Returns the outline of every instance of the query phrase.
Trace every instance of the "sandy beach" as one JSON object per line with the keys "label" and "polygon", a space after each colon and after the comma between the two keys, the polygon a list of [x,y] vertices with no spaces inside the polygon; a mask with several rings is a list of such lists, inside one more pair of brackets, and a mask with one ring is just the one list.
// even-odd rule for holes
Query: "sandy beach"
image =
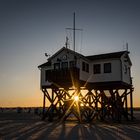
{"label": "sandy beach", "polygon": [[8,112],[1,112],[0,115],[0,140],[18,140],[16,139],[23,140],[66,140],[117,140],[139,140],[140,138],[140,120],[139,122],[140,116],[140,112],[136,111],[135,113],[135,117],[137,118],[134,122],[116,123],[97,122],[87,123],[83,123],[79,124],[78,122],[74,121],[67,121],[62,123],[58,122],[49,123],[48,121],[41,121],[40,117],[32,113],[23,112],[21,113],[6,111]]}

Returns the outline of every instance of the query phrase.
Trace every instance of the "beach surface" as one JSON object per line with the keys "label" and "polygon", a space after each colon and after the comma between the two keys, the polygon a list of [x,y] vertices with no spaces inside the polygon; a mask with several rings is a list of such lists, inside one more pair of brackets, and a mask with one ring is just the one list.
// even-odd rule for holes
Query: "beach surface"
{"label": "beach surface", "polygon": [[29,113],[25,112],[20,113],[7,111],[8,112],[0,112],[0,140],[140,140],[140,120],[139,122],[140,116],[140,112],[138,111],[134,112],[134,114],[136,118],[136,120],[132,122],[118,123],[97,122],[87,123],[81,123],[81,124],[75,121],[71,121],[61,122],[61,123],[57,121],[49,123],[48,121],[41,121],[41,118],[33,113]]}

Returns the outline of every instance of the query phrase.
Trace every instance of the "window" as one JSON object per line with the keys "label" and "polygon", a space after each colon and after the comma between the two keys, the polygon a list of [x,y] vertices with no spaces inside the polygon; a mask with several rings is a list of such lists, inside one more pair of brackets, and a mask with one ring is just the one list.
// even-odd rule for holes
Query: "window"
{"label": "window", "polygon": [[48,79],[48,73],[46,69],[45,74],[45,81],[49,80]]}
{"label": "window", "polygon": [[74,61],[70,61],[69,64],[70,68],[76,67],[76,62]]}
{"label": "window", "polygon": [[82,71],[89,72],[89,64],[88,64],[84,62],[82,62]]}
{"label": "window", "polygon": [[94,64],[93,67],[94,74],[100,74],[101,72],[101,65],[99,64]]}
{"label": "window", "polygon": [[68,67],[68,62],[62,62],[62,66],[61,64],[62,68],[63,69],[67,69]]}
{"label": "window", "polygon": [[86,63],[86,72],[89,72],[89,64]]}
{"label": "window", "polygon": [[82,70],[85,71],[86,67],[86,66],[85,62],[82,62]]}
{"label": "window", "polygon": [[104,73],[111,73],[111,63],[104,63]]}
{"label": "window", "polygon": [[54,63],[54,68],[55,70],[59,70],[60,68],[60,63]]}
{"label": "window", "polygon": [[127,65],[124,65],[124,73],[127,74]]}

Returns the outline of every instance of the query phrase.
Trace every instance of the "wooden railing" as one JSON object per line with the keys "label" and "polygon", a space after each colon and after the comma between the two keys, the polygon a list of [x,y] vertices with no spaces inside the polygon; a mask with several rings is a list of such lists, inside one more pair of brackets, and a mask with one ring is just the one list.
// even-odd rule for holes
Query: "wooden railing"
{"label": "wooden railing", "polygon": [[54,70],[46,70],[45,75],[45,80],[50,82],[59,83],[68,83],[72,81],[72,80],[76,81],[79,80],[79,69],[75,67],[73,68],[64,69]]}

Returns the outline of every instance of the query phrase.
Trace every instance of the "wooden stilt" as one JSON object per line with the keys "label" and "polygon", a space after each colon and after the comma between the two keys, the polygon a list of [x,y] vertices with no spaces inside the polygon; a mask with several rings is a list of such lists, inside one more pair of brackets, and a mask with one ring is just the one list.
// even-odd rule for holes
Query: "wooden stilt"
{"label": "wooden stilt", "polygon": [[[86,95],[80,91],[80,88],[75,90],[76,89],[71,89],[75,91],[74,92],[70,94],[67,89],[51,88],[53,89],[49,90],[45,88],[42,90],[44,94],[43,103],[43,111],[42,113],[44,120],[47,116],[48,120],[53,121],[53,119],[65,120],[71,115],[69,114],[73,114],[77,120],[81,122],[84,121],[90,122],[94,120],[95,119],[99,119],[104,120],[113,118],[111,120],[116,121],[120,122],[122,120],[122,116],[128,120],[129,115],[128,110],[128,95],[130,95],[130,112],[131,120],[133,120],[133,104],[132,95],[133,89],[98,89],[87,88],[88,92],[87,91]],[[49,101],[50,106],[46,108],[48,108],[45,113],[46,105],[46,98],[48,102]],[[79,101],[75,102],[73,97],[75,96],[79,96]],[[124,90],[124,92],[119,92],[120,90],[122,91]],[[107,92],[108,94],[105,93]]]}
{"label": "wooden stilt", "polygon": [[127,94],[125,93],[124,101],[125,103],[125,112],[127,120],[128,120],[128,105],[127,98]]}
{"label": "wooden stilt", "polygon": [[131,87],[130,92],[130,110],[131,120],[132,122],[134,117],[133,116],[133,99],[132,95],[133,89]]}
{"label": "wooden stilt", "polygon": [[42,111],[44,117],[45,114],[45,106],[46,98],[44,93],[43,102],[43,113]]}

